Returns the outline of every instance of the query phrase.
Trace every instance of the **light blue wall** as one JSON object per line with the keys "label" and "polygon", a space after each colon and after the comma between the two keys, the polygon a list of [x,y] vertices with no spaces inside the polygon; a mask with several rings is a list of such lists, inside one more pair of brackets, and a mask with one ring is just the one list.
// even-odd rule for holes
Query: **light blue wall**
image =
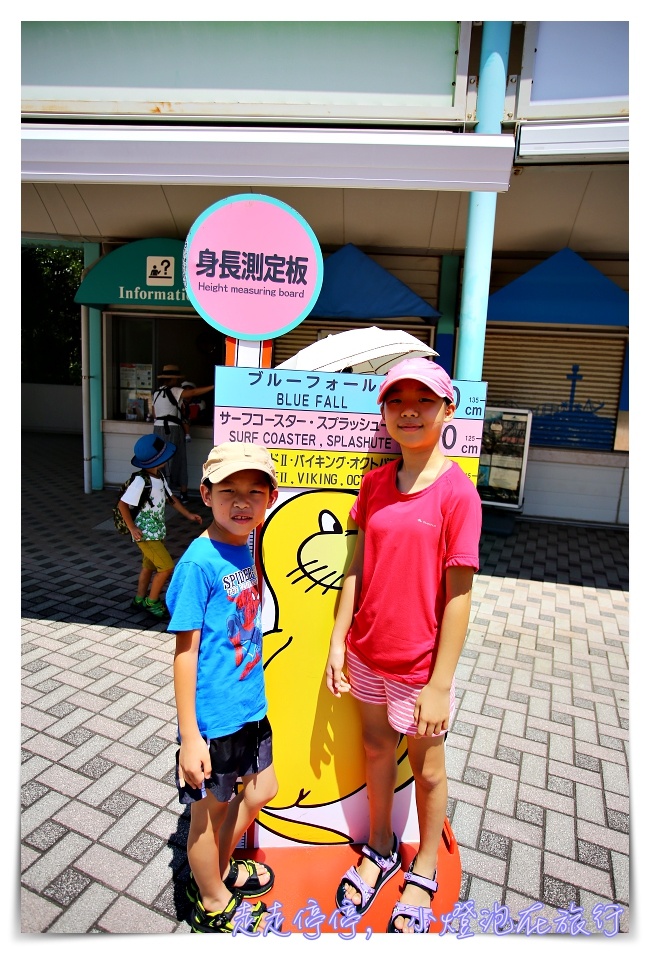
{"label": "light blue wall", "polygon": [[66,99],[75,99],[74,90],[86,87],[120,87],[120,99],[147,99],[147,91],[159,88],[178,89],[180,100],[192,101],[197,91],[221,91],[216,100],[223,99],[223,91],[238,90],[253,103],[262,101],[254,91],[282,91],[286,103],[305,103],[321,98],[330,103],[339,99],[368,103],[387,94],[412,99],[426,95],[429,105],[453,103],[459,30],[458,21],[428,22],[205,22],[132,22],[32,21],[22,23],[22,82],[23,86],[70,87]]}

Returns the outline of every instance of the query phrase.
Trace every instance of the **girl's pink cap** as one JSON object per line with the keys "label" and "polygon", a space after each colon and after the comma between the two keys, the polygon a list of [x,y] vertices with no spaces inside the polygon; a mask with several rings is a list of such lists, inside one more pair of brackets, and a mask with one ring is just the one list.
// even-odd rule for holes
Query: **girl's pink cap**
{"label": "girl's pink cap", "polygon": [[399,381],[408,379],[417,381],[424,384],[440,397],[446,398],[452,403],[456,402],[450,377],[441,366],[423,357],[406,358],[392,367],[386,375],[380,387],[377,403],[381,404],[389,388]]}

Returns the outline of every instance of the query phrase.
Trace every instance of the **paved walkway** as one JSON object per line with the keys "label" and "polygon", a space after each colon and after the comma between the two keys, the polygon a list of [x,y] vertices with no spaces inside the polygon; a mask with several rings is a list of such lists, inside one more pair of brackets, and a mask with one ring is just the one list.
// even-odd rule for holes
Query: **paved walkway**
{"label": "paved walkway", "polygon": [[[180,811],[173,782],[175,723],[172,678],[173,640],[161,624],[128,609],[138,562],[108,521],[115,490],[83,494],[82,445],[77,437],[22,435],[23,487],[21,916],[23,932],[143,934],[184,933],[187,817]],[[621,904],[621,930],[628,931],[629,878],[627,533],[620,530],[580,528],[521,521],[510,536],[483,534],[480,571],[474,584],[472,620],[457,674],[458,708],[447,750],[450,796],[448,812],[460,849],[463,871],[461,896],[469,912],[502,904],[515,916],[536,901],[543,907],[535,914],[557,919],[558,909],[583,908],[587,930],[597,932],[593,906]],[[172,512],[167,540],[171,554],[178,559],[196,529]]]}

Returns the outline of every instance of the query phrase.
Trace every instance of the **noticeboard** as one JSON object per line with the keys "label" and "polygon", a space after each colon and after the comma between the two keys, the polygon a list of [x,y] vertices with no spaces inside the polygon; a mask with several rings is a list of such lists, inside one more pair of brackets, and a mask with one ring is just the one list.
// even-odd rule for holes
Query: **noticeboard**
{"label": "noticeboard", "polygon": [[486,407],[483,428],[477,484],[477,489],[484,504],[513,509],[521,509],[523,503],[525,476],[532,421],[532,412],[524,409],[494,408]]}
{"label": "noticeboard", "polygon": [[[245,368],[217,366],[215,370],[215,402],[214,435],[215,444],[228,441],[242,441],[260,444],[268,448],[275,463],[280,487],[295,490],[326,488],[341,490],[358,489],[363,474],[388,462],[400,454],[400,446],[390,438],[381,419],[377,396],[383,377],[373,374]],[[454,417],[441,431],[441,448],[444,454],[457,462],[466,475],[476,484],[479,465],[483,416],[487,386],[485,382],[464,382],[453,382],[457,407]]]}

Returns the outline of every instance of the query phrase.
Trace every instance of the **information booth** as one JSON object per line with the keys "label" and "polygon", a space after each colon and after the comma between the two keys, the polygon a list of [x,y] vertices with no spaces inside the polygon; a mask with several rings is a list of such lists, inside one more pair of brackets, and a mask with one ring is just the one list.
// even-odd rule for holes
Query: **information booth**
{"label": "information booth", "polygon": [[[208,324],[195,311],[185,292],[182,274],[183,241],[170,239],[146,239],[122,246],[100,259],[86,273],[75,298],[80,305],[98,310],[100,317],[102,352],[101,407],[94,409],[101,420],[101,447],[103,483],[118,486],[130,475],[133,445],[138,438],[152,430],[151,396],[165,364],[175,363],[186,380],[200,386],[214,382],[214,365],[225,363],[226,357],[226,337]],[[212,445],[213,401],[209,400],[191,431],[192,440],[187,449],[190,486],[198,489],[201,465]]]}

